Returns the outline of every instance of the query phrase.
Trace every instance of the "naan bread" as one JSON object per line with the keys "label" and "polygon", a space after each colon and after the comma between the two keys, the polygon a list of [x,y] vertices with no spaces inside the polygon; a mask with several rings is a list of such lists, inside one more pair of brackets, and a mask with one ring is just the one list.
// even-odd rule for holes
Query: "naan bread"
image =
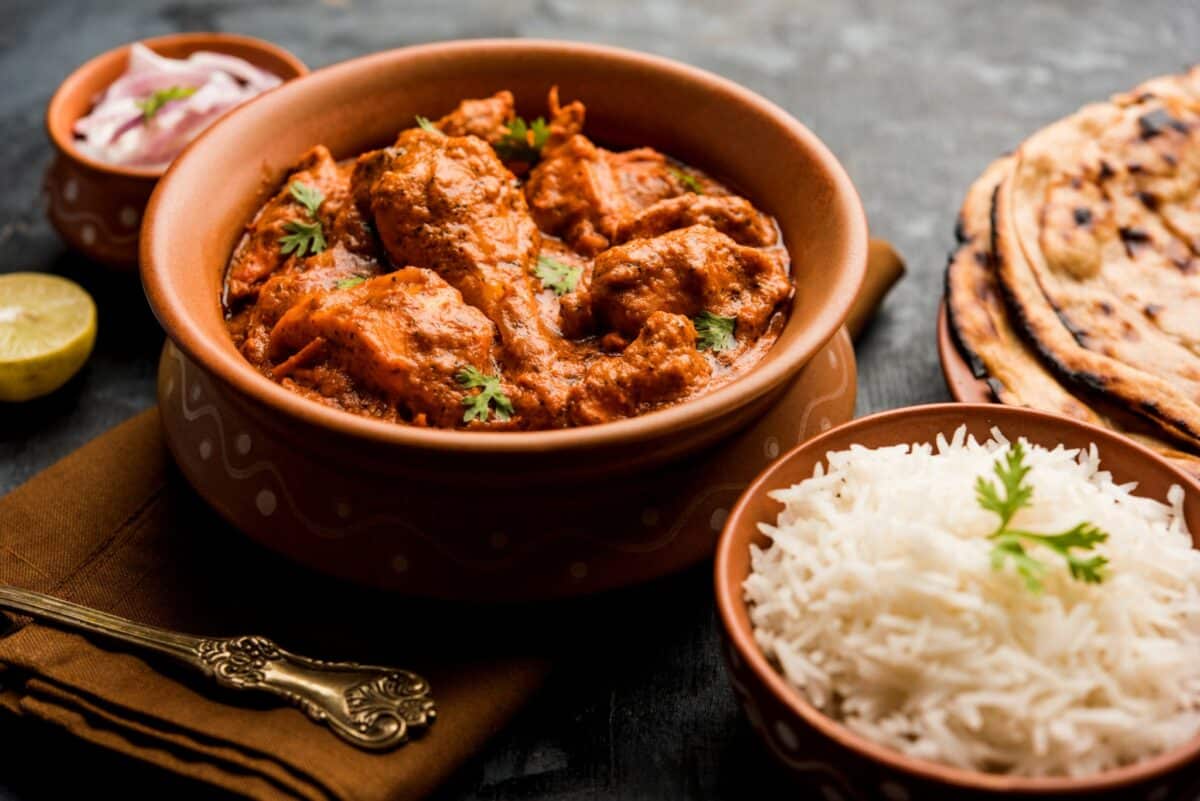
{"label": "naan bread", "polygon": [[1200,457],[1185,452],[1156,433],[1154,424],[1102,399],[1077,397],[1050,372],[1010,323],[1009,313],[996,278],[992,242],[992,208],[996,188],[1012,168],[1015,159],[1006,156],[992,163],[970,188],[960,214],[958,229],[959,246],[951,256],[946,272],[946,306],[952,333],[977,377],[985,379],[997,399],[1003,403],[1052,412],[1118,431],[1159,453],[1195,477],[1200,478]]}
{"label": "naan bread", "polygon": [[1019,148],[1011,174],[1001,182],[994,209],[997,272],[1016,324],[1058,374],[1156,422],[1161,429],[1192,447],[1200,446],[1200,68],[1186,75],[1157,79],[1109,102],[1092,105],[1034,135]]}
{"label": "naan bread", "polygon": [[951,329],[977,377],[986,379],[998,401],[1057,413],[1100,426],[1104,422],[1097,413],[1077,398],[1049,373],[1011,325],[995,275],[992,247],[992,205],[997,186],[1010,171],[1015,159],[1005,156],[992,163],[969,189],[960,214],[958,228],[959,246],[951,256],[946,275],[946,304]]}

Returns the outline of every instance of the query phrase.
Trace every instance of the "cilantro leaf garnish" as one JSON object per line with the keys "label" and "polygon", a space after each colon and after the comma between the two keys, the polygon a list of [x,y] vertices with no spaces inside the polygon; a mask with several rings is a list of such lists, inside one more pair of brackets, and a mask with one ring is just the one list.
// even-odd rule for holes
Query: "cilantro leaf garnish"
{"label": "cilantro leaf garnish", "polygon": [[536,277],[541,281],[544,288],[552,290],[556,295],[561,296],[575,289],[582,275],[582,267],[566,264],[547,256],[539,255],[538,262],[535,272]]}
{"label": "cilantro leaf garnish", "polygon": [[293,181],[289,186],[289,191],[292,197],[303,206],[305,207],[311,217],[316,218],[317,212],[324,199],[324,195],[319,189],[310,186],[299,181]]}
{"label": "cilantro leaf garnish", "polygon": [[692,319],[698,335],[697,346],[698,350],[711,350],[715,352],[725,351],[734,348],[736,344],[735,334],[737,321],[735,317],[724,317],[705,311]]}
{"label": "cilantro leaf garnish", "polygon": [[977,479],[975,487],[977,501],[983,509],[994,512],[1001,517],[1000,529],[1004,529],[1019,509],[1030,506],[1033,488],[1023,483],[1030,469],[1024,462],[1024,448],[1018,441],[1001,460],[997,460],[993,470],[1001,483],[1004,493],[1002,498],[994,483],[981,476]]}
{"label": "cilantro leaf garnish", "polygon": [[992,569],[1002,570],[1008,562],[1012,563],[1030,591],[1037,593],[1043,590],[1042,578],[1048,569],[1044,563],[1029,554],[1027,547],[1040,546],[1053,550],[1064,559],[1072,578],[1087,583],[1101,583],[1105,577],[1104,569],[1109,560],[1097,553],[1086,557],[1075,554],[1073,550],[1088,551],[1108,539],[1108,535],[1093,524],[1084,522],[1060,534],[1042,534],[1008,527],[1017,511],[1031,505],[1033,487],[1024,481],[1031,469],[1025,463],[1025,453],[1022,443],[1018,441],[1011,446],[1007,454],[996,461],[993,470],[1001,485],[980,476],[975,485],[977,502],[984,509],[996,513],[1001,519],[999,526],[989,537],[995,544],[991,553]]}
{"label": "cilantro leaf garnish", "polygon": [[198,90],[194,87],[190,87],[175,85],[167,88],[156,90],[144,99],[135,101],[138,108],[142,111],[144,121],[148,123],[167,103],[189,97]]}
{"label": "cilantro leaf garnish", "polygon": [[284,228],[288,233],[280,238],[281,252],[285,255],[295,254],[302,258],[306,255],[313,255],[324,251],[327,246],[321,221],[317,217],[317,211],[324,198],[323,192],[296,180],[289,184],[289,194],[304,207],[311,221],[293,220],[285,223]]}
{"label": "cilantro leaf garnish", "polygon": [[281,252],[286,255],[294,253],[299,256],[311,255],[322,252],[326,247],[326,243],[320,221],[308,222],[294,220],[286,223],[284,227],[288,234],[280,238]]}
{"label": "cilantro leaf garnish", "polygon": [[336,284],[336,288],[340,290],[348,289],[363,284],[367,279],[363,276],[353,276],[339,280]]}
{"label": "cilantro leaf garnish", "polygon": [[454,379],[466,389],[479,388],[480,392],[462,397],[462,403],[466,410],[463,417],[464,422],[475,420],[486,421],[491,413],[500,421],[506,421],[512,418],[513,408],[511,401],[501,390],[499,377],[485,374],[470,365],[457,372]]}
{"label": "cilantro leaf garnish", "polygon": [[494,148],[499,156],[506,161],[517,161],[532,163],[538,160],[550,133],[549,127],[543,117],[538,117],[529,125],[523,118],[516,116],[508,123],[507,130],[501,138],[494,144]]}
{"label": "cilantro leaf garnish", "polygon": [[990,555],[992,570],[1003,570],[1006,561],[1012,561],[1018,573],[1024,580],[1028,589],[1036,594],[1042,590],[1042,578],[1047,565],[1028,555],[1019,539],[1003,537],[997,540]]}
{"label": "cilantro leaf garnish", "polygon": [[669,166],[667,170],[691,192],[697,194],[704,194],[703,186],[698,178],[678,167]]}
{"label": "cilantro leaf garnish", "polygon": [[417,115],[415,118],[416,124],[424,131],[440,135],[444,135],[442,131],[435,126],[429,119],[423,116]]}

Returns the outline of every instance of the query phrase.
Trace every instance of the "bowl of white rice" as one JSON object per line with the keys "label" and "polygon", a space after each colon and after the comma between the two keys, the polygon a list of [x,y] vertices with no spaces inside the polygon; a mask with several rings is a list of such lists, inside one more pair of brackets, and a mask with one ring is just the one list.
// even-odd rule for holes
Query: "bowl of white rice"
{"label": "bowl of white rice", "polygon": [[1200,484],[1152,452],[1117,434],[1057,416],[1000,405],[943,404],[902,409],[856,420],[803,444],[774,463],[744,494],[728,519],[716,553],[716,590],[730,679],[752,725],[781,763],[817,787],[821,798],[960,799],[1014,793],[1032,797],[1080,794],[1089,798],[1192,799],[1200,786],[1200,605]]}

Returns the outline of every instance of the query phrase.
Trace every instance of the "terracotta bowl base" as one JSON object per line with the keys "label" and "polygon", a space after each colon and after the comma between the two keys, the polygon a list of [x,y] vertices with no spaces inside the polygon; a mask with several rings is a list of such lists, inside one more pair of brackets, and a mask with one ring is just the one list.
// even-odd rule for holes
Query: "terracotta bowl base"
{"label": "terracotta bowl base", "polygon": [[162,355],[158,380],[159,402],[168,444],[183,474],[209,504],[243,532],[264,545],[317,570],[368,585],[414,595],[457,599],[524,600],[583,595],[646,581],[683,569],[711,556],[729,509],[743,490],[763,468],[793,446],[853,417],[857,369],[852,345],[844,328],[805,366],[780,399],[757,422],[717,446],[679,462],[612,480],[553,488],[420,485],[378,472],[332,463],[281,438],[266,439],[232,390],[214,381],[168,341]]}

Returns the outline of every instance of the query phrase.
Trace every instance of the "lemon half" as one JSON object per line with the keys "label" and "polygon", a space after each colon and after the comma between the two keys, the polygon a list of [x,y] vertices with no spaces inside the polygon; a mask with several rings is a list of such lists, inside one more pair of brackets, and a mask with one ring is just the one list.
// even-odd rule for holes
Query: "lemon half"
{"label": "lemon half", "polygon": [[83,366],[90,354],[95,340],[97,314],[95,304],[87,292],[76,283],[55,275],[28,272],[0,275],[0,401],[24,401],[47,394],[62,386]]}

